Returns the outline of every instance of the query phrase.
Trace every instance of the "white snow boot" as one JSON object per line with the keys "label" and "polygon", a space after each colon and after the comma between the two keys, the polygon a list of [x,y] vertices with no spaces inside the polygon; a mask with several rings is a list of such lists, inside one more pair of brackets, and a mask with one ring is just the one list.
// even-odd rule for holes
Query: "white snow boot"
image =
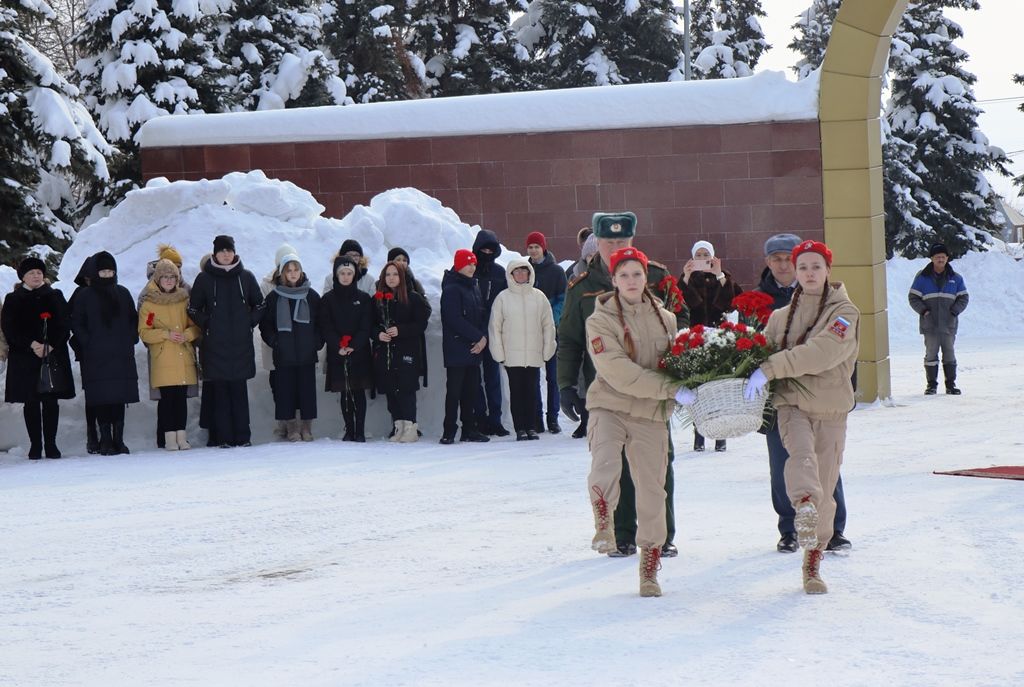
{"label": "white snow boot", "polygon": [[177,442],[176,433],[177,432],[171,431],[164,432],[165,444],[165,449],[169,451],[174,451],[179,450],[179,446]]}
{"label": "white snow boot", "polygon": [[416,422],[410,421],[405,421],[405,425],[404,430],[399,441],[403,443],[413,443],[418,441],[418,427]]}
{"label": "white snow boot", "polygon": [[175,432],[176,436],[176,440],[179,450],[187,450],[191,449],[191,445],[187,442],[187,434],[186,430],[178,430]]}

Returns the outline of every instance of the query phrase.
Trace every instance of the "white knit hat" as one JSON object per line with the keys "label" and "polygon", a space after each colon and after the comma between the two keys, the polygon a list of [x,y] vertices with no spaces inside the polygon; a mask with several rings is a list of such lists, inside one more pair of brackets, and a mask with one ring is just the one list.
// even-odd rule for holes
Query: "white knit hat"
{"label": "white knit hat", "polygon": [[[282,258],[288,255],[297,255],[297,250],[292,246],[286,243],[278,248],[275,254],[275,265],[283,266]],[[299,260],[296,256],[295,260]]]}
{"label": "white knit hat", "polygon": [[710,257],[715,257],[715,249],[712,243],[707,241],[701,240],[696,242],[693,246],[691,250],[691,256],[695,257],[697,252],[700,248],[704,248],[710,253]]}

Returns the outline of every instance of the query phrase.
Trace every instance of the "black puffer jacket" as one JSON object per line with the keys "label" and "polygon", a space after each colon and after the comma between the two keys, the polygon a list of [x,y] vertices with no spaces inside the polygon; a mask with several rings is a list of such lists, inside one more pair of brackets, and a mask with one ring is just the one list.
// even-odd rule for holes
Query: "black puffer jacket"
{"label": "black puffer jacket", "polygon": [[479,364],[482,356],[470,352],[471,347],[487,334],[488,319],[485,315],[476,279],[468,277],[457,272],[449,270],[445,272],[442,281],[442,293],[440,301],[442,326],[443,359],[445,367],[466,367]]}
{"label": "black puffer jacket", "polygon": [[[372,296],[358,289],[355,283],[345,286],[340,285],[335,277],[333,289],[321,298],[321,326],[326,345],[327,372],[325,390],[333,392],[344,392],[348,390],[365,390],[373,387],[371,345],[370,337],[373,329]],[[341,340],[346,335],[352,337],[348,345],[355,350],[347,356],[348,364],[346,373],[346,357],[338,354]]]}
{"label": "black puffer jacket", "polygon": [[137,312],[134,299],[127,289],[116,283],[116,277],[102,279],[97,277],[77,295],[72,317],[74,335],[79,343],[81,374],[87,405],[101,405],[135,403],[139,400],[135,347],[139,340]]}
{"label": "black puffer jacket", "polygon": [[[421,340],[431,313],[431,309],[425,298],[414,292],[408,292],[408,302],[403,304],[396,298],[389,301],[374,299],[373,309],[374,321],[372,332],[375,382],[380,393],[395,391],[414,391],[419,389],[419,379],[423,366]],[[397,326],[398,336],[389,343],[381,342],[378,335],[390,326]]]}
{"label": "black puffer jacket", "polygon": [[[319,350],[324,344],[321,327],[320,316],[321,296],[310,287],[305,297],[308,304],[310,322],[306,323],[292,321],[291,331],[279,331],[278,326],[278,302],[282,297],[274,289],[267,295],[259,327],[262,339],[273,351],[273,360],[275,368],[316,364]],[[309,279],[303,274],[299,285],[309,286]],[[288,300],[289,313],[294,312],[295,300]]]}
{"label": "black puffer jacket", "polygon": [[[489,317],[490,311],[494,301],[498,294],[507,287],[507,276],[504,268],[496,264],[495,260],[501,255],[502,250],[496,234],[488,230],[479,230],[473,245],[473,252],[478,261],[475,276],[477,280],[485,315],[485,323]],[[489,248],[494,252],[489,255],[482,252],[482,248]]]}
{"label": "black puffer jacket", "polygon": [[770,268],[766,267],[762,272],[759,284],[756,290],[770,295],[774,300],[772,309],[776,310],[789,304],[796,286],[782,287],[778,285],[771,272]]}
{"label": "black puffer jacket", "polygon": [[[5,395],[5,400],[10,403],[26,403],[31,395],[36,396],[35,391],[39,378],[42,361],[30,347],[35,340],[51,346],[51,356],[68,384],[64,393],[58,394],[58,398],[73,398],[75,393],[67,344],[70,324],[68,307],[61,292],[47,284],[31,290],[19,285],[4,299],[0,321],[0,326],[9,345]],[[43,320],[40,315],[47,312],[51,315],[46,324],[47,335],[45,341],[43,335]]]}
{"label": "black puffer jacket", "polygon": [[212,259],[204,265],[193,285],[188,308],[189,316],[203,331],[200,353],[204,381],[237,381],[255,377],[255,356],[252,330],[260,321],[263,311],[263,297],[255,276],[244,268],[239,258],[227,271],[214,265]]}

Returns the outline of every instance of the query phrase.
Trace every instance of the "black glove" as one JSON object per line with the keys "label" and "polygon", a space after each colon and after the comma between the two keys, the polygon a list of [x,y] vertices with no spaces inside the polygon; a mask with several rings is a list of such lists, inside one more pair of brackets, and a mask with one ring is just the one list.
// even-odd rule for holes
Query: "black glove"
{"label": "black glove", "polygon": [[585,407],[585,403],[575,387],[567,387],[559,390],[560,396],[560,405],[562,412],[572,421],[577,423],[580,419],[579,414]]}

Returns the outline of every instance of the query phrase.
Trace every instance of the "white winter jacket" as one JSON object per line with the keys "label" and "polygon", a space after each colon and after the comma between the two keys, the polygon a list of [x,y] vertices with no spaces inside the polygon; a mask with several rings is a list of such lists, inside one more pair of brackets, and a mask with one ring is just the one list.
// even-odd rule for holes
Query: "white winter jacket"
{"label": "white winter jacket", "polygon": [[[494,360],[508,367],[541,367],[556,353],[555,328],[550,304],[543,292],[534,287],[535,274],[532,266],[528,260],[514,259],[506,266],[508,288],[499,293],[492,306],[488,329],[488,344],[490,353]],[[511,272],[520,266],[529,269],[530,277],[526,284],[516,284]]]}

